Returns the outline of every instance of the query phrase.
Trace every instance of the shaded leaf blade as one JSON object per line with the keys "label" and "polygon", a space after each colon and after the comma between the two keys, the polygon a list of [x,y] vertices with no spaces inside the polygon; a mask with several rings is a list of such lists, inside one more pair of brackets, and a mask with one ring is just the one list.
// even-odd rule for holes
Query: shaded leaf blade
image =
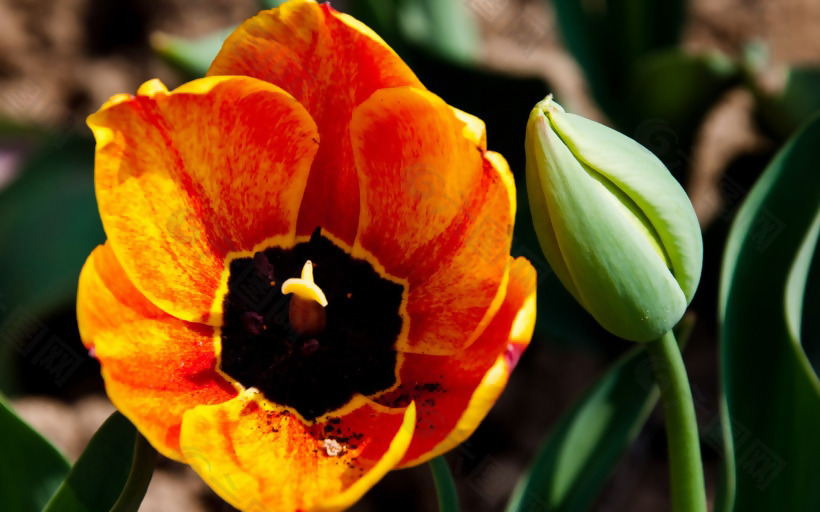
{"label": "shaded leaf blade", "polygon": [[459,507],[458,496],[454,480],[451,472],[446,460],[442,455],[430,460],[429,464],[435,485],[438,500],[439,512],[459,512]]}
{"label": "shaded leaf blade", "polygon": [[58,450],[14,413],[4,399],[0,396],[0,452],[2,456],[0,463],[0,509],[21,512],[39,512],[69,472],[69,463]]}
{"label": "shaded leaf blade", "polygon": [[721,379],[725,402],[724,421],[728,438],[724,448],[727,459],[718,509],[722,512],[778,510],[808,511],[820,509],[820,466],[816,461],[820,448],[820,383],[802,347],[795,321],[797,308],[802,310],[805,282],[820,230],[820,176],[817,172],[817,163],[820,159],[820,117],[814,117],[777,155],[750,193],[733,224],[727,245],[721,279],[720,315],[721,319]]}
{"label": "shaded leaf blade", "polygon": [[133,425],[120,413],[114,412],[95,434],[82,454],[42,512],[108,512],[117,501],[128,479],[131,469],[134,452],[134,447],[137,433]]}
{"label": "shaded leaf blade", "polygon": [[507,512],[523,512],[535,504],[550,511],[563,512],[588,510],[616,464],[627,447],[636,437],[660,395],[652,379],[651,363],[644,347],[636,347],[620,359],[562,418],[545,441],[528,472],[519,482],[507,507]]}

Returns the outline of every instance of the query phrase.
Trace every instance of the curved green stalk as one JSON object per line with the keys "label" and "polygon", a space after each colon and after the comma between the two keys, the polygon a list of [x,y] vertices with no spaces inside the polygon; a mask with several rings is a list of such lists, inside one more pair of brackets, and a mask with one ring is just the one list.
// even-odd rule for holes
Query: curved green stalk
{"label": "curved green stalk", "polygon": [[459,512],[458,497],[454,481],[448,465],[443,456],[439,456],[429,461],[429,465],[433,476],[438,498],[439,512]]}
{"label": "curved green stalk", "polygon": [[673,512],[706,512],[707,508],[700,448],[697,425],[690,387],[680,351],[673,334],[670,330],[658,340],[647,344],[657,383],[661,391],[661,400],[663,404],[667,434],[671,485],[672,508]]}
{"label": "curved green stalk", "polygon": [[132,466],[125,486],[120,496],[109,512],[137,512],[143,500],[153,475],[156,460],[157,452],[140,433],[137,432]]}

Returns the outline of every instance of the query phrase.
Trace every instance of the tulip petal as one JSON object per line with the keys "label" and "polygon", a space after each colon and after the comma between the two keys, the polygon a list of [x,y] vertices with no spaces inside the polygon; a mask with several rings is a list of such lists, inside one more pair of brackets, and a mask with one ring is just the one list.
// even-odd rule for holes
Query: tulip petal
{"label": "tulip petal", "polygon": [[371,30],[347,15],[338,13],[327,4],[319,5],[312,1],[293,0],[276,9],[262,12],[244,23],[227,39],[209,70],[208,75],[242,75],[255,77],[276,84],[290,93],[306,107],[318,125],[322,143],[312,167],[298,225],[298,235],[308,235],[318,226],[349,245],[353,244],[359,215],[359,188],[350,141],[349,123],[354,109],[378,89],[407,85],[423,88],[417,78],[401,59]]}
{"label": "tulip petal", "polygon": [[699,225],[694,209],[681,186],[655,155],[635,141],[606,126],[570,113],[552,112],[550,116],[553,127],[567,147],[587,165],[604,176],[635,203],[649,220],[660,238],[672,265],[673,272],[685,294],[687,303],[691,301],[697,288],[701,273],[703,249]]}
{"label": "tulip petal", "polygon": [[183,412],[198,405],[220,403],[232,398],[237,393],[216,370],[216,359],[213,349],[213,328],[181,321],[160,310],[144,297],[131,283],[111,250],[109,244],[96,248],[89,257],[81,273],[78,294],[78,322],[82,340],[100,362],[108,394],[115,406],[126,415],[160,452],[172,459],[183,460],[178,444]]}
{"label": "tulip petal", "polygon": [[463,132],[465,137],[478,147],[481,152],[485,152],[487,149],[486,126],[484,122],[479,118],[454,107],[450,107],[455,116],[464,124],[464,128]]}
{"label": "tulip petal", "polygon": [[87,120],[97,139],[96,168],[97,195],[101,216],[111,247],[136,287],[157,306],[181,319],[219,325],[222,305],[214,300],[221,281],[225,257],[230,251],[253,250],[257,245],[293,243],[299,206],[318,141],[316,128],[308,113],[289,95],[271,84],[247,77],[212,77],[191,82],[169,93],[156,79],[141,86],[137,96],[117,95]]}
{"label": "tulip petal", "polygon": [[379,399],[381,403],[399,401],[404,397],[414,397],[418,409],[415,433],[410,446],[401,463],[402,467],[417,465],[450,450],[468,438],[488,413],[503,390],[510,373],[530,341],[534,327],[536,273],[530,262],[518,257],[511,265],[510,276],[503,304],[489,325],[475,343],[460,353],[452,356],[434,356],[419,354],[407,354],[400,370],[401,387]]}
{"label": "tulip petal", "polygon": [[549,261],[550,268],[556,275],[564,286],[579,303],[584,304],[561,253],[550,216],[546,195],[542,191],[541,169],[538,164],[536,142],[532,137],[541,116],[534,108],[530,115],[526,132],[525,150],[526,158],[526,187],[533,225],[538,241]]}
{"label": "tulip petal", "polygon": [[496,153],[484,153],[465,134],[467,127],[440,98],[426,91],[407,87],[379,90],[355,111],[351,128],[355,157],[361,184],[361,215],[353,255],[364,258],[373,257],[387,273],[409,283],[407,309],[410,320],[408,339],[399,343],[398,348],[403,351],[436,354],[452,353],[473,342],[498,308],[502,299],[515,210],[514,184],[506,162]]}
{"label": "tulip petal", "polygon": [[542,149],[535,154],[539,183],[529,194],[543,194],[549,212],[556,243],[566,269],[559,267],[558,276],[602,326],[619,336],[634,341],[650,341],[658,338],[683,315],[687,303],[681,288],[666,265],[666,259],[658,254],[659,249],[645,223],[638,219],[639,210],[629,205],[629,199],[617,190],[608,179],[577,160],[567,146],[551,127],[546,115],[536,115],[531,125],[535,132],[529,144],[539,144]]}
{"label": "tulip petal", "polygon": [[224,404],[198,407],[187,412],[182,425],[181,442],[187,461],[221,497],[240,510],[275,510],[281,512],[301,510],[342,510],[352,505],[389,470],[393,469],[405,452],[412,436],[416,410],[412,404],[405,409],[387,409],[359,396],[357,404],[342,416],[307,425],[293,413],[260,399],[250,391]]}

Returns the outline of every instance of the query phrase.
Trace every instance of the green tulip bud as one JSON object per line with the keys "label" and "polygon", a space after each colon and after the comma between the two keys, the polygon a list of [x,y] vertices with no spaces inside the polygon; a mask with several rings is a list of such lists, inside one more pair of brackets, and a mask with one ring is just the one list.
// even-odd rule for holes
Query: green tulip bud
{"label": "green tulip bud", "polygon": [[575,298],[605,329],[622,338],[634,341],[649,341],[659,338],[681,319],[697,288],[702,266],[702,238],[697,218],[686,193],[658,158],[635,141],[606,126],[566,112],[549,97],[534,107],[529,119],[526,136],[527,188],[536,233],[546,257],[559,279]]}

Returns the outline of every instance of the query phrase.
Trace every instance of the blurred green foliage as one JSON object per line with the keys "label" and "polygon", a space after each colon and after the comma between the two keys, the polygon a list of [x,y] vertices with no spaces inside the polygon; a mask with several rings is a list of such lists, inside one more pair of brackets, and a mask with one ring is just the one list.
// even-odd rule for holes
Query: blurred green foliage
{"label": "blurred green foliage", "polygon": [[205,76],[208,69],[221,48],[224,41],[233,31],[236,27],[230,27],[195,39],[189,39],[162,33],[153,34],[150,42],[153,49],[167,62],[187,76],[193,78]]}
{"label": "blurred green foliage", "polygon": [[[423,48],[444,59],[458,63],[468,65],[477,63],[481,43],[479,31],[473,16],[462,0],[398,0],[396,13],[399,31],[408,42],[418,47]],[[386,4],[392,0],[380,0]]]}
{"label": "blurred green foliage", "polygon": [[756,69],[755,65],[747,60],[747,81],[756,101],[755,115],[759,126],[769,136],[781,143],[786,140],[815,113],[820,111],[820,67],[800,66],[787,67],[774,79],[779,79],[783,83],[775,84],[773,88],[766,88],[760,82],[766,80],[760,76],[766,73],[761,67]]}
{"label": "blurred green foliage", "polygon": [[[83,264],[93,248],[104,242],[105,238],[95,200],[93,174],[94,142],[90,138],[73,135],[67,138],[49,137],[35,139],[29,143],[34,146],[19,170],[19,176],[0,192],[0,284],[6,317],[22,316],[44,322],[51,314],[72,306],[76,296],[79,274]],[[14,393],[19,389],[14,344],[29,342],[9,338],[31,334],[7,329],[4,334],[7,342],[0,344],[0,391]]]}
{"label": "blurred green foliage", "polygon": [[678,46],[686,11],[686,0],[670,0],[662,2],[651,0],[614,0],[602,1],[551,0],[557,16],[557,23],[565,44],[586,75],[592,94],[602,108],[617,124],[621,124],[630,114],[631,104],[624,100],[629,94],[633,67],[645,57],[657,51],[672,49]]}
{"label": "blurred green foliage", "polygon": [[22,307],[35,316],[45,315],[70,302],[75,297],[80,268],[91,250],[105,239],[95,200],[93,176],[94,142],[86,137],[73,137],[66,141],[57,143],[52,139],[42,140],[22,166],[19,177],[0,193],[0,238],[3,242],[3,249],[0,254],[0,290],[14,299],[15,306]]}
{"label": "blurred green foliage", "polygon": [[680,32],[686,18],[687,4],[684,0],[657,2],[649,0],[620,0],[585,2],[570,0],[552,0],[563,40],[583,71],[593,97],[618,130],[635,139],[657,155],[679,181],[685,182],[695,136],[705,115],[724,93],[739,81],[740,74],[736,65],[721,54],[691,55],[680,48]]}

